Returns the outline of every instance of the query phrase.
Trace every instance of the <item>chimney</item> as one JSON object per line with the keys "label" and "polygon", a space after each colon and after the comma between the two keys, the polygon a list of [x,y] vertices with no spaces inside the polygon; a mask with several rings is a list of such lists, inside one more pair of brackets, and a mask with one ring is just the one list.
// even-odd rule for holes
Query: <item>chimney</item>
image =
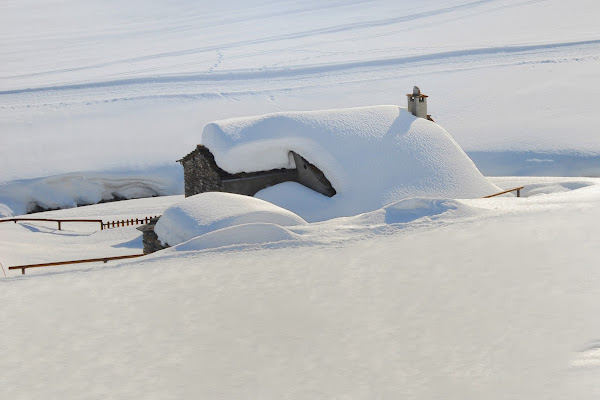
{"label": "chimney", "polygon": [[413,87],[413,93],[407,94],[408,106],[408,111],[416,117],[421,118],[428,119],[427,108],[427,95],[421,94],[420,89],[416,86]]}

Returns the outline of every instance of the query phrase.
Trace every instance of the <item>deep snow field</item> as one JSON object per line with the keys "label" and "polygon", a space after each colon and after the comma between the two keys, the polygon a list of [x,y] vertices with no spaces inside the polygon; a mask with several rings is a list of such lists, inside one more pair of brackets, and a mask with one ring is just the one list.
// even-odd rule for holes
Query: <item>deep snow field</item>
{"label": "deep snow field", "polygon": [[[290,398],[541,399],[593,399],[600,395],[600,318],[600,276],[597,253],[600,183],[599,178],[496,178],[497,185],[528,185],[523,198],[510,197],[464,200],[440,199],[409,199],[366,214],[281,228],[274,232],[272,224],[246,224],[225,228],[226,235],[208,234],[134,261],[29,269],[26,276],[15,270],[0,280],[2,379],[2,397],[19,399],[38,398]],[[64,224],[62,232],[46,222],[0,223],[0,252],[3,266],[37,262],[140,253],[140,232],[131,227],[98,231],[96,225]],[[37,214],[57,218],[77,217],[111,219],[158,214],[182,200],[182,195],[104,204]]]}
{"label": "deep snow field", "polygon": [[[600,214],[600,29],[597,0],[268,1],[123,1],[28,0],[2,2],[0,15],[0,218],[22,214],[35,205],[63,209],[30,215],[39,218],[125,219],[165,214],[156,232],[174,247],[133,260],[9,271],[8,266],[141,253],[141,233],[132,226],[99,231],[97,224],[57,224],[42,222],[0,223],[0,399],[172,399],[193,398],[226,399],[597,399],[600,395],[600,263],[597,249]],[[286,166],[287,141],[325,171],[339,193],[328,199],[291,182],[261,191],[254,199],[209,194],[183,199],[183,171],[176,161],[202,143],[210,144],[218,161],[232,170]],[[413,85],[421,87],[437,125],[402,114]],[[524,185],[521,199],[512,195],[483,199],[482,195]],[[113,198],[161,196],[77,207]],[[363,147],[375,149],[365,157],[354,158]],[[272,120],[276,129],[261,129]]]}
{"label": "deep snow field", "polygon": [[[305,1],[301,3],[291,0],[251,2],[227,0],[217,2],[181,0],[176,2],[102,1],[3,1],[0,24],[0,183],[66,173],[103,172],[138,173],[150,167],[167,169],[172,179],[181,181],[181,171],[174,162],[198,145],[203,125],[214,120],[282,111],[330,109],[383,104],[406,105],[406,96],[416,84],[429,96],[429,110],[435,120],[449,132],[486,175],[506,176],[517,175],[589,176],[598,174],[600,117],[596,111],[600,100],[598,80],[600,45],[596,0],[535,0]],[[176,194],[177,188],[155,188],[158,194]],[[6,192],[0,187],[0,203],[4,203]]]}

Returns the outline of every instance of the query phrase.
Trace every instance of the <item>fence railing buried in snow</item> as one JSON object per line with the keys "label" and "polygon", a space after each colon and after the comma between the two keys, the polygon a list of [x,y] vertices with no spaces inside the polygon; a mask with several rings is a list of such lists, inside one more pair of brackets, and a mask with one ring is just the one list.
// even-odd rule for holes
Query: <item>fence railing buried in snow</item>
{"label": "fence railing buried in snow", "polygon": [[[20,221],[29,221],[56,222],[58,225],[58,230],[62,230],[62,223],[68,222],[91,223],[99,223],[102,230],[107,229],[144,224],[148,224],[153,218],[157,218],[158,216],[150,217],[119,220],[105,222],[101,220],[75,219],[59,219],[37,218],[10,218],[0,220],[0,222],[12,222],[16,223]],[[75,260],[24,265],[10,266],[7,270],[16,270],[21,269],[23,275],[25,273],[25,269],[34,268],[84,263],[101,262],[107,263],[108,261],[134,258],[143,256],[146,254],[135,254],[133,255],[127,255]]]}
{"label": "fence railing buried in snow", "polygon": [[497,196],[511,192],[516,191],[517,197],[520,197],[520,192],[524,187],[525,186],[520,186],[522,187],[519,187],[511,189],[498,193],[482,197],[485,198],[489,198]]}
{"label": "fence railing buried in snow", "polygon": [[158,216],[153,216],[155,217],[146,217],[142,219],[137,219],[139,218],[133,219],[119,220],[102,223],[102,229],[106,228],[106,229],[133,225],[148,224],[152,218],[158,218]]}
{"label": "fence railing buried in snow", "polygon": [[73,219],[58,219],[36,218],[23,218],[19,217],[15,218],[4,219],[0,220],[0,223],[5,222],[12,222],[16,223],[20,221],[33,221],[54,222],[58,222],[58,230],[61,230],[62,223],[67,222],[91,223],[100,223],[102,230],[102,226],[103,220],[95,220]]}
{"label": "fence railing buried in snow", "polygon": [[153,217],[135,218],[105,222],[103,220],[87,219],[59,219],[37,218],[26,218],[19,217],[15,218],[1,219],[0,223],[5,222],[12,222],[16,223],[20,221],[31,221],[52,222],[56,222],[58,225],[58,230],[62,230],[62,224],[66,222],[91,223],[99,223],[101,230],[105,229],[121,227],[133,225],[148,224],[150,220],[158,216]]}
{"label": "fence railing buried in snow", "polygon": [[85,263],[98,262],[102,262],[107,263],[108,261],[126,259],[140,257],[144,256],[146,254],[135,254],[133,255],[127,255],[87,259],[76,260],[56,262],[45,263],[24,265],[12,266],[8,267],[8,270],[14,270],[21,269],[23,274],[25,274],[25,270],[30,268],[34,268],[52,266],[66,265],[73,264]]}

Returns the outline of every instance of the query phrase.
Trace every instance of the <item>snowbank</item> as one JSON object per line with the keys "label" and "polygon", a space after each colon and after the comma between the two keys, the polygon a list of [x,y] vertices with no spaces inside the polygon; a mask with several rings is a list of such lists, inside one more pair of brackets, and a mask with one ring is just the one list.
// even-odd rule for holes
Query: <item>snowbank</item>
{"label": "snowbank", "polygon": [[118,199],[129,199],[180,194],[183,192],[183,185],[181,169],[178,165],[151,168],[141,171],[78,172],[27,180],[14,181],[0,186],[0,217],[4,217],[24,214],[35,210],[69,208]]}
{"label": "snowbank", "polygon": [[192,239],[176,247],[176,251],[186,251],[212,249],[228,246],[241,245],[253,245],[271,243],[285,241],[290,241],[298,238],[298,235],[281,226],[269,223],[250,223],[231,226],[213,231]]}
{"label": "snowbank", "polygon": [[452,213],[455,218],[464,217],[469,215],[473,215],[477,212],[481,213],[483,210],[477,210],[473,207],[463,204],[457,200],[439,199],[434,199],[412,198],[393,203],[375,212],[384,216],[383,221],[387,224],[408,223],[423,218],[429,218],[433,219],[438,218],[443,214],[448,214]]}
{"label": "snowbank", "polygon": [[[360,221],[358,216],[286,228],[265,224],[245,224],[214,231],[163,252],[128,261],[31,269],[24,277],[18,270],[7,270],[8,279],[1,279],[0,302],[16,306],[4,307],[0,324],[3,335],[0,364],[4,374],[4,398],[19,399],[142,398],[147,399],[238,398],[299,399],[331,398],[370,399],[600,399],[599,319],[600,275],[597,238],[600,233],[600,179],[578,179],[595,184],[586,188],[522,199],[504,198],[465,200],[408,199],[363,217],[372,219]],[[90,235],[25,223],[0,225],[0,260],[4,266],[135,253],[132,248],[122,247],[140,235],[133,227],[106,230]],[[285,240],[272,246],[252,246],[253,251],[238,251],[242,246],[200,252],[180,250],[200,248],[213,236],[220,245],[228,238],[260,236],[264,240]],[[94,205],[99,218],[108,218],[121,203]],[[287,241],[285,231],[302,232],[303,242]],[[161,198],[134,201],[139,209]],[[383,227],[376,225],[385,219],[397,222]],[[64,215],[78,210],[63,210],[47,214]],[[473,206],[474,219],[461,204]],[[24,386],[22,376],[37,377]],[[546,185],[569,180],[545,179]]]}
{"label": "snowbank", "polygon": [[[600,79],[600,40],[595,0],[495,1],[421,1],[409,6],[404,1],[352,2],[312,2],[299,8],[296,1],[259,1],[241,9],[239,1],[212,2],[209,13],[204,1],[152,2],[95,2],[93,7],[73,6],[74,2],[34,0],[3,6],[0,21],[5,36],[0,51],[0,183],[76,171],[105,169],[116,164],[136,167],[147,162],[170,163],[196,146],[198,129],[209,121],[243,115],[264,114],[277,111],[351,107],[369,104],[404,104],[404,94],[415,84],[423,84],[435,119],[451,132],[485,175],[513,175],[600,176],[598,158],[579,161],[572,151],[600,154],[600,113],[600,85],[589,84]],[[526,162],[533,157],[521,151],[554,152],[554,162]],[[567,110],[564,99],[583,99]],[[518,165],[510,155],[518,152]],[[488,29],[510,25],[511,29]]]}
{"label": "snowbank", "polygon": [[[256,223],[273,224],[281,226],[301,225],[306,223],[300,216],[262,200],[247,196],[217,192],[209,192],[189,197],[166,209],[164,213],[155,226],[155,231],[162,243],[173,246],[213,231],[238,225]],[[233,232],[233,237],[228,237],[227,233],[202,240],[210,243],[210,247],[217,247],[237,243],[244,243],[253,233],[253,229]],[[225,240],[221,244],[214,242],[221,239]],[[202,248],[206,244],[198,245]],[[260,231],[255,229],[254,233]]]}
{"label": "snowbank", "polygon": [[335,217],[352,215],[380,208],[392,202],[412,197],[453,198],[476,198],[499,191],[498,187],[489,182],[477,169],[474,164],[445,130],[435,123],[414,117],[404,109],[393,105],[306,112],[286,112],[254,117],[230,119],[211,123],[205,126],[201,142],[211,150],[218,165],[229,173],[246,172],[295,167],[287,154],[293,150],[322,170],[338,193],[332,199],[316,195],[296,185],[286,184],[266,189],[258,193],[258,197],[293,211],[310,221],[322,220]]}

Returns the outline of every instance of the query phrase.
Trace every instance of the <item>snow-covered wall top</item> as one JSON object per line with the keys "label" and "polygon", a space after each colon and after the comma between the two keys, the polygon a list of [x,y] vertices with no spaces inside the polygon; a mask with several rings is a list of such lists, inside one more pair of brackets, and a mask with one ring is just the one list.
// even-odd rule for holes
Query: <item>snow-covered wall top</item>
{"label": "snow-covered wall top", "polygon": [[[252,197],[228,193],[208,192],[188,197],[166,209],[156,225],[154,230],[163,244],[174,246],[199,236],[218,230],[246,224],[263,224],[281,226],[301,225],[307,223],[303,219],[291,212],[264,201]],[[227,244],[234,244],[235,240],[230,236],[235,236],[244,243],[271,239],[275,239],[284,231],[275,229],[267,229],[266,233],[261,229],[238,231],[225,231],[230,233],[228,240],[226,233]],[[254,238],[248,237],[247,233],[254,234]],[[269,235],[275,233],[275,238]],[[212,239],[218,239],[214,235]]]}
{"label": "snow-covered wall top", "polygon": [[288,153],[293,150],[322,170],[338,193],[333,198],[326,198],[296,184],[286,183],[259,192],[257,196],[291,210],[310,221],[357,214],[376,209],[397,200],[414,197],[474,198],[497,192],[498,188],[487,180],[447,132],[435,123],[414,117],[404,109],[394,105],[385,105],[344,109],[303,112],[288,112],[218,121],[205,125],[201,142],[211,150],[218,165],[230,173],[246,172],[295,167]]}

